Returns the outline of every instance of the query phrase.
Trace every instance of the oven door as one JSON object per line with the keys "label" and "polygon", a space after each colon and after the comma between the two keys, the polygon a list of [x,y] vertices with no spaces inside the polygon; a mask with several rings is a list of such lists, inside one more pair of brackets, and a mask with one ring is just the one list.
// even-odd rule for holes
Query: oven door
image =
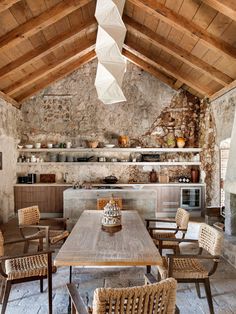
{"label": "oven door", "polygon": [[195,187],[184,188],[186,187],[182,188],[181,189],[181,200],[180,205],[181,207],[190,211],[199,210],[201,209],[201,188]]}

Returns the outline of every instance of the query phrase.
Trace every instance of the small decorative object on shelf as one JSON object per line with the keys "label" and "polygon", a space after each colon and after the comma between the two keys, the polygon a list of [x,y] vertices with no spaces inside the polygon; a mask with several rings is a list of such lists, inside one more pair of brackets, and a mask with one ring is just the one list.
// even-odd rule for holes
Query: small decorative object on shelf
{"label": "small decorative object on shelf", "polygon": [[180,176],[178,180],[180,184],[181,183],[190,183],[190,178],[186,176]]}
{"label": "small decorative object on shelf", "polygon": [[129,146],[129,137],[124,135],[122,135],[118,137],[118,141],[119,147],[124,148],[128,148]]}
{"label": "small decorative object on shelf", "polygon": [[194,183],[198,183],[199,181],[200,173],[198,168],[192,168],[191,171],[191,182]]}
{"label": "small decorative object on shelf", "polygon": [[109,202],[105,205],[103,212],[102,223],[102,230],[106,231],[107,232],[113,233],[118,231],[121,230],[122,226],[121,225],[121,211],[119,207],[117,205],[113,197],[112,197]]}
{"label": "small decorative object on shelf", "polygon": [[177,147],[179,148],[183,148],[185,145],[186,139],[182,137],[177,137],[176,139]]}
{"label": "small decorative object on shelf", "polygon": [[149,180],[152,184],[153,183],[157,182],[157,173],[153,168],[152,170],[149,174]]}

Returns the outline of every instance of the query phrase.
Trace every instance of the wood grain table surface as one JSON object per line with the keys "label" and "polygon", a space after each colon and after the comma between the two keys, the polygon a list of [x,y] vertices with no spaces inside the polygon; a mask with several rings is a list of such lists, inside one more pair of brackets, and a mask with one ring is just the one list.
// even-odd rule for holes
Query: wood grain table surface
{"label": "wood grain table surface", "polygon": [[101,229],[101,221],[103,211],[93,210],[87,210],[83,212],[68,238],[59,251],[55,259],[54,264],[57,266],[135,266],[158,265],[162,263],[161,257],[150,236],[146,229],[144,224],[139,215],[136,211],[122,211],[122,230],[112,234],[106,232]]}

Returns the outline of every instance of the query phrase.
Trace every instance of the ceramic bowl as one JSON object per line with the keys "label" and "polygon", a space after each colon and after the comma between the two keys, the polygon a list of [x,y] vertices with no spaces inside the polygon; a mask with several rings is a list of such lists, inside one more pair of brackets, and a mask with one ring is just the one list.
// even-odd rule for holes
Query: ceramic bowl
{"label": "ceramic bowl", "polygon": [[106,149],[107,148],[112,148],[116,146],[113,144],[105,144]]}
{"label": "ceramic bowl", "polygon": [[28,149],[32,149],[33,147],[33,145],[32,144],[29,144],[25,145],[25,148]]}
{"label": "ceramic bowl", "polygon": [[22,149],[23,147],[23,145],[17,145],[18,149]]}
{"label": "ceramic bowl", "polygon": [[89,148],[97,148],[97,147],[99,143],[98,141],[87,141],[87,144]]}
{"label": "ceramic bowl", "polygon": [[34,145],[36,149],[40,149],[41,147],[41,143],[35,143],[35,145]]}
{"label": "ceramic bowl", "polygon": [[52,143],[48,143],[47,146],[47,148],[53,148],[53,144]]}

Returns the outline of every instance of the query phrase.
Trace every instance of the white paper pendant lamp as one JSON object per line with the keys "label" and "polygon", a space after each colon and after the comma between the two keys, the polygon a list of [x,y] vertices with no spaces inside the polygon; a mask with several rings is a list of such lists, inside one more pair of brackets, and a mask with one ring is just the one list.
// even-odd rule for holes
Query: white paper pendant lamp
{"label": "white paper pendant lamp", "polygon": [[95,16],[98,22],[98,30],[96,44],[96,48],[95,48],[98,60],[98,64],[95,82],[95,86],[97,91],[98,97],[104,104],[111,104],[121,102],[126,100],[121,88],[124,74],[126,70],[126,61],[121,52],[126,33],[126,29],[121,17],[124,9],[125,0],[97,0]]}

